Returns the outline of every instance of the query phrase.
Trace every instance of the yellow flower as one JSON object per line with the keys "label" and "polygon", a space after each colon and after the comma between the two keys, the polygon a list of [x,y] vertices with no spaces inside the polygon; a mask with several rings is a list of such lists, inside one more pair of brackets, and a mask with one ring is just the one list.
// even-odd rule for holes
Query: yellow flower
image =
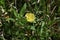
{"label": "yellow flower", "polygon": [[35,20],[35,15],[32,13],[26,13],[26,15],[25,16],[27,21],[30,22],[34,22]]}

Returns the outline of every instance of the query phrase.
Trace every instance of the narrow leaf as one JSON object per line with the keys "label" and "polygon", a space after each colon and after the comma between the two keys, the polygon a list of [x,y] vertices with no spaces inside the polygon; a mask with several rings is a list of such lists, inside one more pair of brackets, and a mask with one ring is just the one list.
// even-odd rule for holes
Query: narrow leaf
{"label": "narrow leaf", "polygon": [[19,13],[20,13],[20,16],[23,16],[27,6],[26,3],[25,3],[21,9]]}

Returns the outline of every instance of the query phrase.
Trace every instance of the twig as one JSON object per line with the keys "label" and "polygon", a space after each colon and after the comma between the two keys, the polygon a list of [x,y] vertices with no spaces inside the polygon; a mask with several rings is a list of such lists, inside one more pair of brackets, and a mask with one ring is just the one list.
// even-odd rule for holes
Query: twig
{"label": "twig", "polygon": [[57,6],[55,6],[51,12],[52,15],[54,11]]}

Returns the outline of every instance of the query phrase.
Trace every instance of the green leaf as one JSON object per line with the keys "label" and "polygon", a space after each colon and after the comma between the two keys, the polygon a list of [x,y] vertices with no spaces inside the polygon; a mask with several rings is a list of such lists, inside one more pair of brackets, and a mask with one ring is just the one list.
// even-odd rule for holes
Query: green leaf
{"label": "green leaf", "polygon": [[19,13],[20,13],[20,16],[23,16],[25,12],[27,6],[25,2],[24,4]]}
{"label": "green leaf", "polygon": [[45,24],[46,23],[42,21],[42,26],[41,24],[42,28]]}
{"label": "green leaf", "polygon": [[45,22],[43,20],[41,24],[41,29],[40,34],[42,37],[42,35],[44,28]]}
{"label": "green leaf", "polygon": [[18,14],[14,8],[13,10],[15,17],[18,17]]}
{"label": "green leaf", "polygon": [[5,7],[5,0],[0,0],[0,6],[2,4],[3,7]]}
{"label": "green leaf", "polygon": [[12,18],[8,18],[5,20],[10,21],[8,20],[14,21],[16,21]]}
{"label": "green leaf", "polygon": [[31,30],[35,30],[35,26],[31,26]]}

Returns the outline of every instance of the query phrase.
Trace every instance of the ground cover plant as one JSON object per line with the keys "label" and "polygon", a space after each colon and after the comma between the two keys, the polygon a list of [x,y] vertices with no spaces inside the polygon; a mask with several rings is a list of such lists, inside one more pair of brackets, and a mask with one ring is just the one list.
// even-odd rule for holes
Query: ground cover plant
{"label": "ground cover plant", "polygon": [[60,40],[60,0],[0,0],[0,40]]}

